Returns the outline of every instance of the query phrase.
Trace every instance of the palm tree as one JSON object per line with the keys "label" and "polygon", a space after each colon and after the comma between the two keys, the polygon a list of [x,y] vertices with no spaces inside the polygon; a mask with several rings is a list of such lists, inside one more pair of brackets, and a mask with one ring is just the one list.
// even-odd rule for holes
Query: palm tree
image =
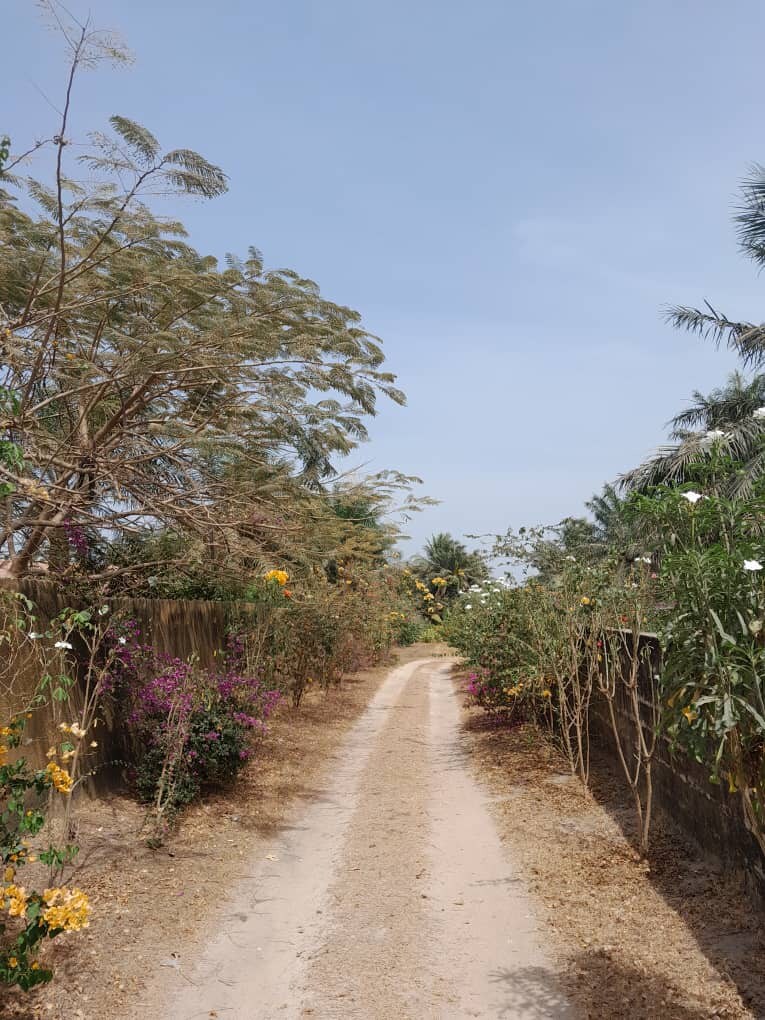
{"label": "palm tree", "polygon": [[423,555],[414,558],[412,565],[416,573],[427,583],[431,582],[433,577],[442,577],[448,580],[455,579],[455,588],[463,588],[475,583],[481,583],[489,577],[489,571],[483,556],[475,551],[469,551],[465,545],[447,533],[439,533],[434,535],[426,542]]}
{"label": "palm tree", "polygon": [[[738,353],[745,364],[757,369],[765,363],[765,323],[758,324],[730,319],[705,300],[703,309],[684,306],[674,306],[667,311],[667,318],[675,327],[687,330],[712,341],[718,345],[724,344]],[[736,217],[740,250],[760,268],[765,267],[765,167],[755,164],[741,186],[742,204]]]}
{"label": "palm tree", "polygon": [[693,403],[669,422],[671,443],[660,448],[654,456],[620,478],[621,486],[629,490],[642,491],[659,484],[675,485],[697,478],[700,472],[715,465],[714,486],[733,498],[746,498],[765,473],[765,374],[758,374],[749,380],[736,371],[728,379],[725,385],[706,395],[696,391],[693,395]]}

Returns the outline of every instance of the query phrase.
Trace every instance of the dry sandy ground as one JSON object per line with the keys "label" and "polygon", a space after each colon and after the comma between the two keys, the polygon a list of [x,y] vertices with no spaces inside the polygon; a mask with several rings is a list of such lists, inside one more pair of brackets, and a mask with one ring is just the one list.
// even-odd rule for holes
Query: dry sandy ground
{"label": "dry sandy ground", "polygon": [[581,1017],[590,1020],[707,1020],[714,1017],[765,1018],[765,932],[762,919],[743,890],[698,856],[678,835],[654,825],[649,869],[634,852],[630,840],[634,835],[633,814],[622,777],[603,761],[594,761],[593,797],[584,796],[579,782],[568,777],[565,762],[530,728],[501,729],[489,727],[481,709],[466,709],[463,715],[463,737],[479,781],[493,796],[492,810],[506,846],[518,861],[548,928],[566,991]]}
{"label": "dry sandy ground", "polygon": [[[330,781],[339,746],[390,671],[390,664],[355,675],[327,694],[317,691],[308,695],[297,714],[285,703],[273,718],[258,754],[231,790],[210,797],[186,812],[169,846],[157,851],[148,849],[139,832],[145,817],[140,806],[126,796],[85,802],[78,813],[81,851],[73,881],[87,890],[95,910],[87,932],[59,939],[50,945],[49,956],[56,970],[55,982],[31,995],[0,991],[1,1020],[113,1020],[124,1015],[157,974],[169,976],[195,945],[258,849],[265,846],[291,817],[310,806]],[[445,654],[443,646],[423,645],[396,651],[395,661],[406,662],[424,655]],[[141,1020],[158,1020],[162,1015],[148,1010]]]}
{"label": "dry sandy ground", "polygon": [[485,798],[472,776],[460,745],[459,710],[448,661],[438,658],[411,662],[393,669],[344,744],[325,792],[280,835],[249,858],[247,871],[201,945],[201,953],[157,981],[130,1017],[155,1015],[177,1020],[218,1017],[234,1020],[293,1020],[298,1017],[423,1020],[510,1017],[525,1020],[569,1016],[523,886],[504,853]]}
{"label": "dry sandy ground", "polygon": [[532,731],[486,729],[482,713],[464,710],[443,647],[421,646],[400,653],[398,667],[367,672],[328,696],[313,694],[298,714],[285,707],[276,717],[259,757],[234,789],[188,811],[171,846],[152,852],[140,842],[140,810],[125,797],[91,804],[81,813],[82,860],[77,881],[93,895],[96,914],[87,934],[52,944],[58,979],[35,996],[0,1002],[1,1018],[70,1020],[250,1020],[306,1017],[369,1020],[457,1020],[464,1017],[677,1020],[765,1017],[762,928],[744,897],[670,835],[657,832],[651,872],[637,860],[629,845],[630,817],[616,779],[601,771],[591,799],[566,777],[561,761]]}

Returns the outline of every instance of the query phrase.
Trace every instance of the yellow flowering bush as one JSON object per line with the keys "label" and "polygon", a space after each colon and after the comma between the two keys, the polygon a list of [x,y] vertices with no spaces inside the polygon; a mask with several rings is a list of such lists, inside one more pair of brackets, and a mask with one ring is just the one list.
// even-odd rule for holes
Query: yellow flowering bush
{"label": "yellow flowering bush", "polygon": [[272,569],[265,573],[264,579],[267,583],[274,582],[280,586],[285,587],[289,580],[289,575],[287,571],[278,569]]}
{"label": "yellow flowering bush", "polygon": [[72,777],[66,769],[52,761],[43,769],[34,769],[23,756],[13,756],[21,745],[28,714],[24,712],[12,718],[9,725],[0,728],[0,898],[0,983],[26,990],[52,979],[53,972],[39,962],[38,955],[43,941],[65,933],[76,932],[87,926],[91,908],[83,890],[63,887],[49,888],[40,893],[21,884],[18,876],[22,869],[38,861],[56,871],[74,857],[78,849],[72,845],[61,849],[48,845],[36,851],[29,842],[39,835],[45,823],[45,808],[53,791],[68,797],[73,785]]}
{"label": "yellow flowering bush", "polygon": [[50,777],[50,780],[55,789],[64,794],[69,794],[72,788],[73,782],[71,775],[63,768],[59,766],[54,762],[50,762],[46,768],[46,771]]}
{"label": "yellow flowering bush", "polygon": [[77,888],[50,888],[45,890],[42,896],[42,900],[45,905],[42,915],[43,920],[51,931],[74,932],[89,926],[90,905],[86,894]]}

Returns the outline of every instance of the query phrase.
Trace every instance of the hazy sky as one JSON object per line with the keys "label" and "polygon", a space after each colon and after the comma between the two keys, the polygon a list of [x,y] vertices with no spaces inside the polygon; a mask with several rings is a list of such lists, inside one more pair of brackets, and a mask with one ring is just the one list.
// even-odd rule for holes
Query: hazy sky
{"label": "hazy sky", "polygon": [[[101,71],[81,77],[75,94],[75,133],[103,125],[116,112],[145,123],[166,147],[195,147],[230,174],[230,192],[213,203],[183,202],[178,210],[198,247],[220,255],[256,244],[271,266],[288,266],[316,280],[328,297],[360,309],[370,330],[383,337],[389,361],[409,399],[408,408],[382,407],[360,460],[422,476],[425,492],[443,500],[409,524],[415,546],[432,531],[491,532],[579,513],[593,490],[643,458],[663,437],[663,423],[698,389],[722,383],[735,358],[665,326],[661,312],[666,303],[699,303],[706,297],[729,315],[759,318],[760,280],[737,252],[732,220],[738,183],[755,160],[765,162],[765,129],[760,86],[765,10],[762,0],[644,0],[637,4],[602,0],[392,0],[374,4],[365,0],[240,0],[68,0],[72,12],[119,30],[138,58],[128,72]],[[12,0],[4,8],[3,89],[0,126],[18,145],[51,130],[64,72],[61,42],[43,28],[34,3]]]}

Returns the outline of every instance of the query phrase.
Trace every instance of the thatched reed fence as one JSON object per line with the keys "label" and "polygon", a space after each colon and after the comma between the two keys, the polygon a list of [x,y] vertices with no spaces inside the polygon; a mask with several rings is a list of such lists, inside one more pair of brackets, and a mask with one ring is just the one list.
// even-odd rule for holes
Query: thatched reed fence
{"label": "thatched reed fence", "polygon": [[[254,622],[269,609],[248,604],[195,600],[173,600],[119,597],[102,601],[110,607],[110,614],[135,620],[141,628],[141,639],[163,655],[185,659],[194,654],[203,667],[212,667],[217,653],[223,648],[230,622],[250,616]],[[2,583],[5,589],[19,591],[34,603],[38,631],[44,632],[52,621],[65,609],[85,608],[73,594],[44,581],[26,580],[16,584]],[[113,785],[119,778],[120,770],[111,764],[124,758],[126,743],[115,718],[105,718],[99,726],[95,782],[90,784],[90,789]],[[34,695],[40,680],[38,662],[20,660],[10,679],[0,686],[0,722],[29,702]],[[55,740],[56,732],[53,708],[50,704],[35,711],[28,722],[23,750],[26,757],[36,765],[45,765],[45,751]],[[66,705],[60,708],[66,719],[75,719],[82,704],[82,693],[75,682]]]}

